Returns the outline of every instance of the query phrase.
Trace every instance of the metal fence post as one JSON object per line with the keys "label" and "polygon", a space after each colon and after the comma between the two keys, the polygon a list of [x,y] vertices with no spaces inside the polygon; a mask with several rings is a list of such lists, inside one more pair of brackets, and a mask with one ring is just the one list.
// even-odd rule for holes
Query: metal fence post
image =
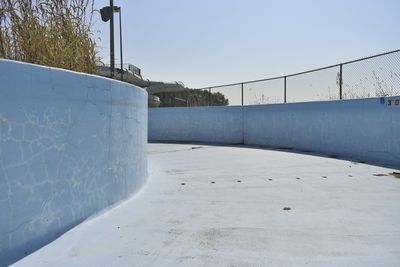
{"label": "metal fence post", "polygon": [[244,101],[243,88],[244,84],[242,82],[241,84],[241,105],[243,106],[244,105]]}
{"label": "metal fence post", "polygon": [[288,102],[287,101],[287,97],[286,84],[286,78],[288,77],[284,76],[284,103]]}
{"label": "metal fence post", "polygon": [[343,84],[342,77],[342,68],[343,64],[340,64],[339,80],[339,96],[341,100],[342,98],[342,82]]}
{"label": "metal fence post", "polygon": [[208,103],[209,101],[208,105],[211,106],[211,86],[209,89],[209,100]]}

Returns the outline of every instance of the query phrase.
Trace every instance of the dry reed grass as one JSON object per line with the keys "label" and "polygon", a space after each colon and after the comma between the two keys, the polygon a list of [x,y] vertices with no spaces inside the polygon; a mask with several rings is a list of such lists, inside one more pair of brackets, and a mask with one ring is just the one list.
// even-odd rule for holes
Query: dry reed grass
{"label": "dry reed grass", "polygon": [[91,73],[95,73],[96,68],[97,56],[96,43],[92,38],[91,25],[93,10],[93,0],[56,0],[52,1],[46,0],[0,0],[0,57],[37,64],[62,68],[82,72]]}

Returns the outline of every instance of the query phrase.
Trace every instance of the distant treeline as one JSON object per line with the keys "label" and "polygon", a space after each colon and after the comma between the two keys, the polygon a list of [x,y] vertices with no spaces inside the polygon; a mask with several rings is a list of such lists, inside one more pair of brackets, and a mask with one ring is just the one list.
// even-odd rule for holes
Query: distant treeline
{"label": "distant treeline", "polygon": [[155,94],[160,98],[161,103],[159,107],[183,106],[206,106],[210,105],[215,106],[223,106],[229,104],[228,98],[227,100],[224,95],[218,92],[210,94],[208,90],[202,90],[185,88],[185,91],[175,92],[171,92]]}

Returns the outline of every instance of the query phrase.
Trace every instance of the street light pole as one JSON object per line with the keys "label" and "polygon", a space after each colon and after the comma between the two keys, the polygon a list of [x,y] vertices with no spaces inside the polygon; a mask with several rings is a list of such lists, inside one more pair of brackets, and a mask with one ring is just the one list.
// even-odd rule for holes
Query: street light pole
{"label": "street light pole", "polygon": [[123,72],[124,74],[123,65],[123,60],[122,39],[122,31],[121,14],[121,7],[119,7],[119,22],[120,30],[119,28],[120,32],[120,53],[121,69],[121,81],[123,81]]}
{"label": "street light pole", "polygon": [[[114,76],[115,67],[114,54],[114,20],[113,15],[111,15],[110,22],[110,60],[111,74],[111,78],[115,77]],[[110,0],[110,4],[111,12],[113,12],[114,8],[113,4],[113,0]]]}
{"label": "street light pole", "polygon": [[114,37],[114,12],[119,12],[119,19],[120,41],[120,45],[121,67],[121,80],[123,80],[123,67],[122,40],[122,24],[121,11],[121,7],[115,6],[113,4],[113,0],[110,0],[110,6],[103,7],[100,11],[101,17],[104,22],[106,22],[110,20],[110,73],[110,77],[113,78],[115,77],[115,64]]}

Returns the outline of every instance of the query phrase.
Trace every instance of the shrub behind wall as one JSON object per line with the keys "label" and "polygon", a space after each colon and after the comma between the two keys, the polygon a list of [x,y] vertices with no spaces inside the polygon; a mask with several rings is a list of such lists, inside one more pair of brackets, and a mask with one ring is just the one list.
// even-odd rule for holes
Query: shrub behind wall
{"label": "shrub behind wall", "polygon": [[63,0],[59,1],[41,0],[4,0],[0,2],[0,57],[37,64],[68,69],[81,72],[94,73],[96,65],[96,44],[92,38],[91,25],[91,19],[93,12],[93,0]]}

